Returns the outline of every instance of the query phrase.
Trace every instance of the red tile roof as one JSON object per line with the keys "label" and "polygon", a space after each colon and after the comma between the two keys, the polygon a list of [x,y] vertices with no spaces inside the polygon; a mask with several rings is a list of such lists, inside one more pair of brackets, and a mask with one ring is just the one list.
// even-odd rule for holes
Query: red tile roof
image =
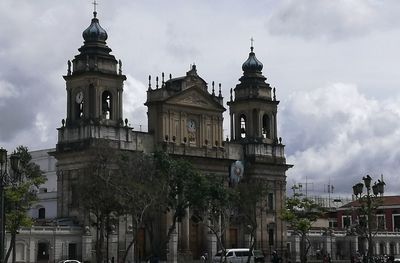
{"label": "red tile roof", "polygon": [[[383,202],[381,205],[382,206],[400,206],[400,196],[384,196],[380,198],[382,198]],[[358,200],[354,201],[353,201],[342,206],[341,207],[341,208],[345,208],[354,207],[360,206],[360,204]]]}

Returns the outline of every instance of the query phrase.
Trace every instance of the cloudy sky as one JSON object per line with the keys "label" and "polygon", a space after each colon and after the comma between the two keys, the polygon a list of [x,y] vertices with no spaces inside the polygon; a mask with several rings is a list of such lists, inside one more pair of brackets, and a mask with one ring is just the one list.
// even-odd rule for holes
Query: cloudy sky
{"label": "cloudy sky", "polygon": [[[276,87],[277,98],[281,101],[279,111],[279,131],[285,145],[288,162],[295,165],[288,173],[288,185],[307,182],[310,193],[321,194],[329,183],[335,186],[334,195],[349,195],[352,186],[368,173],[377,180],[383,173],[389,194],[400,194],[399,162],[400,158],[400,19],[400,0],[252,0],[205,0],[201,1],[187,0],[145,0],[99,0],[98,10],[100,23],[108,32],[108,44],[117,58],[122,60],[124,73],[128,78],[125,87],[125,116],[136,129],[147,127],[146,110],[144,106],[148,74],[159,75],[163,72],[177,76],[184,75],[191,64],[196,63],[200,75],[208,82],[222,83],[224,97],[229,98],[229,89],[236,85],[241,74],[241,64],[247,59],[251,36],[255,39],[254,45],[257,58],[264,63],[263,72],[271,85]],[[65,83],[62,77],[67,72],[67,60],[72,59],[83,42],[82,31],[90,24],[93,8],[90,0],[0,0],[0,145],[10,151],[18,145],[26,145],[32,150],[55,147],[58,128],[66,114],[66,98]],[[229,129],[227,122],[224,127],[227,135]]]}

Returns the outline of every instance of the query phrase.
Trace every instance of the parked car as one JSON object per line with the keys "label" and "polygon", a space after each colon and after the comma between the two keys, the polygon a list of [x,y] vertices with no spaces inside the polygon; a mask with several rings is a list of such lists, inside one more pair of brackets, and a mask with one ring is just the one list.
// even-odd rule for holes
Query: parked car
{"label": "parked car", "polygon": [[61,261],[57,262],[59,263],[82,263],[80,261],[76,260],[63,260]]}
{"label": "parked car", "polygon": [[[226,253],[225,256],[227,263],[246,263],[249,255],[250,249],[248,248],[234,248],[232,249],[226,249]],[[264,261],[264,256],[261,250],[253,250],[252,257],[251,255],[250,263],[263,263]],[[221,256],[223,256],[223,253],[221,249],[213,258],[213,263],[217,263],[221,262]],[[223,259],[222,262],[224,261]]]}

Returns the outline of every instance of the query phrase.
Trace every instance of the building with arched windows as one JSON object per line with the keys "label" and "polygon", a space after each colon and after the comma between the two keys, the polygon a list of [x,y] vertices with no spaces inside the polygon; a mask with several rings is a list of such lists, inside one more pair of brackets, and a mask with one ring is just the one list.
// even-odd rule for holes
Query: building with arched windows
{"label": "building with arched windows", "polygon": [[[94,241],[96,232],[85,220],[86,213],[76,200],[76,187],[85,175],[85,168],[92,160],[89,150],[99,141],[106,140],[117,150],[151,153],[160,147],[173,156],[187,159],[200,171],[228,177],[233,163],[243,164],[244,176],[251,176],[268,185],[267,209],[260,211],[256,247],[269,254],[276,249],[284,253],[287,247],[286,228],[279,215],[284,206],[286,183],[286,171],[292,166],[286,163],[283,144],[277,129],[277,109],[279,102],[276,97],[275,90],[271,88],[262,72],[263,64],[257,59],[252,45],[248,58],[242,65],[243,74],[235,88],[231,89],[228,105],[230,114],[231,138],[225,139],[223,133],[223,112],[226,110],[220,84],[217,91],[213,82],[211,86],[198,74],[196,65],[192,65],[187,73],[178,78],[167,78],[149,80],[145,104],[148,110],[148,132],[134,131],[123,117],[123,100],[124,82],[126,78],[122,70],[122,63],[113,56],[106,42],[108,34],[100,25],[96,11],[90,25],[83,33],[84,41],[73,60],[68,62],[67,72],[64,77],[66,84],[66,117],[58,131],[58,141],[55,149],[48,151],[57,163],[50,183],[55,187],[51,191],[42,189],[42,201],[30,211],[37,220],[36,226],[30,230],[22,231],[18,237],[17,250],[21,251],[20,262],[55,262],[62,259],[75,258],[84,261],[94,261]],[[170,241],[168,254],[162,255],[173,263],[179,258],[198,259],[205,250],[212,256],[218,249],[215,240],[205,227],[192,223],[190,207],[187,215],[178,226],[179,230]],[[107,253],[116,261],[120,261],[123,248],[127,246],[126,236],[130,234],[128,221],[120,221],[111,235]],[[250,235],[246,232],[246,226],[232,224],[223,238],[228,247],[247,247]],[[149,256],[148,238],[144,230],[140,234],[138,247],[130,249],[129,261]],[[159,223],[166,224],[169,219],[167,214]],[[50,199],[46,206],[46,195]]]}

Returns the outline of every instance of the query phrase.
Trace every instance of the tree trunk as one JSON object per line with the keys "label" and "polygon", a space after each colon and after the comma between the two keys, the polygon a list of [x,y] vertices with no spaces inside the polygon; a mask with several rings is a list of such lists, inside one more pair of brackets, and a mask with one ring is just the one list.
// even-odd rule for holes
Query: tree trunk
{"label": "tree trunk", "polygon": [[132,239],[129,243],[129,244],[124,253],[123,258],[121,262],[123,263],[126,262],[126,259],[128,255],[129,251],[133,245],[134,244],[136,243],[136,239],[138,239],[136,237],[138,232],[137,228],[133,233],[132,235],[133,235]]}
{"label": "tree trunk", "polygon": [[15,245],[16,237],[14,236],[13,242],[12,257],[12,263],[15,263],[16,261],[16,252]]}
{"label": "tree trunk", "polygon": [[[8,262],[10,256],[12,251],[16,249],[14,249],[15,247],[16,233],[11,233],[11,238],[10,245],[5,256],[4,262]],[[14,261],[12,262],[15,262],[15,258],[13,258]],[[14,252],[13,255],[14,257]]]}
{"label": "tree trunk", "polygon": [[102,219],[97,219],[97,229],[96,248],[96,262],[99,263],[103,263],[103,257],[104,257],[103,253],[104,235],[104,220]]}
{"label": "tree trunk", "polygon": [[306,263],[307,261],[306,244],[306,239],[304,235],[301,235],[300,246],[300,257],[301,263]]}
{"label": "tree trunk", "polygon": [[175,212],[173,216],[173,221],[171,225],[168,230],[166,239],[164,244],[164,248],[168,248],[168,243],[169,245],[170,238],[172,234],[175,230],[176,229],[177,215]]}

